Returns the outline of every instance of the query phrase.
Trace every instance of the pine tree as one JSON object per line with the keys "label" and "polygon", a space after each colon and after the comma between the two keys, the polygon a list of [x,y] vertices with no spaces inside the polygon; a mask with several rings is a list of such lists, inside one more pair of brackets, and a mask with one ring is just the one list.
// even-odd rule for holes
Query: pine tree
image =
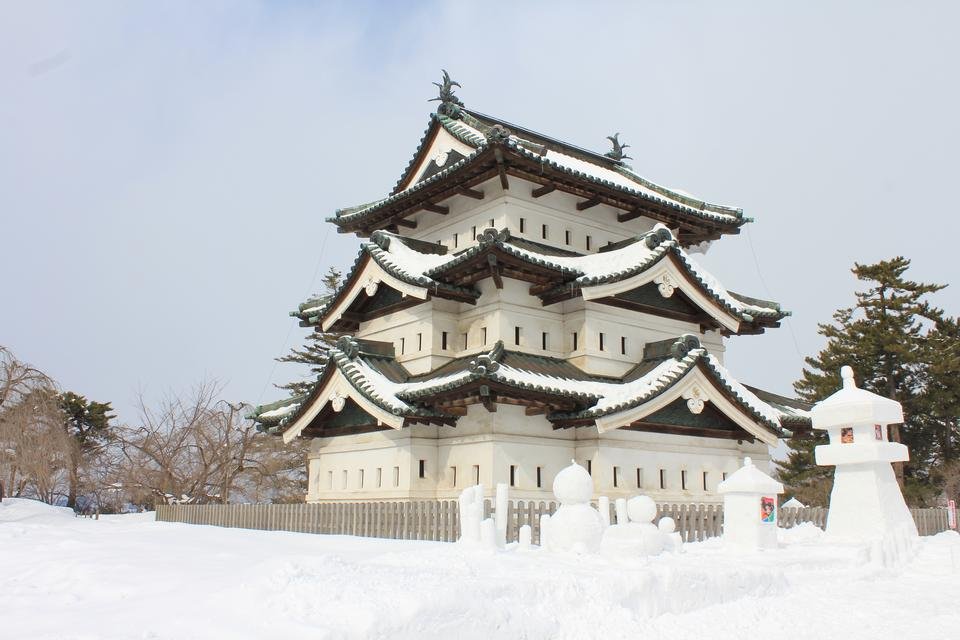
{"label": "pine tree", "polygon": [[[908,493],[916,502],[929,493],[932,448],[923,416],[922,399],[930,369],[931,353],[927,334],[931,323],[942,320],[942,312],[929,304],[924,297],[941,289],[946,285],[918,283],[903,278],[911,262],[902,256],[870,265],[855,264],[852,271],[860,281],[869,283],[868,289],[856,293],[856,306],[836,311],[832,324],[819,324],[819,333],[827,338],[827,346],[815,357],[808,357],[801,378],[794,385],[796,392],[807,401],[816,402],[832,394],[841,386],[839,372],[843,364],[853,367],[859,386],[903,403],[906,422],[901,430],[900,425],[890,425],[889,440],[906,443],[911,451],[911,460],[905,468],[902,462],[895,464],[898,482],[908,484]],[[781,477],[792,491],[827,494],[832,468],[816,468],[812,450],[825,437],[821,435],[806,439],[794,438],[789,442],[794,452],[781,468]]]}
{"label": "pine tree", "polygon": [[115,416],[111,414],[112,408],[110,403],[102,403],[88,400],[83,396],[70,392],[59,395],[59,406],[63,416],[63,428],[72,441],[72,450],[70,456],[68,472],[69,487],[66,507],[75,508],[79,484],[79,472],[83,459],[110,440],[112,433],[110,422]]}
{"label": "pine tree", "polygon": [[[342,334],[321,331],[319,326],[307,336],[303,346],[299,348],[292,348],[289,354],[277,358],[277,362],[285,362],[309,365],[309,375],[306,379],[296,380],[278,387],[289,391],[291,395],[301,395],[309,392],[317,376],[324,368],[329,358],[329,349]],[[337,269],[331,266],[322,279],[323,293],[314,296],[307,302],[312,306],[320,306],[329,300],[338,290],[342,280],[342,273]]]}
{"label": "pine tree", "polygon": [[960,319],[945,317],[938,321],[935,327],[928,335],[929,368],[926,385],[918,402],[918,421],[922,423],[932,446],[932,458],[935,466],[931,474],[936,483],[943,486],[949,498],[956,498],[960,490]]}

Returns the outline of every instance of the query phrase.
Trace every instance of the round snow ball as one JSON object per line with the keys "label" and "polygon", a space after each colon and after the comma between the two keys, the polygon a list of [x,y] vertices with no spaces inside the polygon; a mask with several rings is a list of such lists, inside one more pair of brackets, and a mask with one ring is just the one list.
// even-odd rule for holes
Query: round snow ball
{"label": "round snow ball", "polygon": [[675,532],[676,526],[674,519],[670,517],[666,516],[661,518],[658,524],[658,528],[662,533],[669,534]]}
{"label": "round snow ball", "polygon": [[556,498],[563,504],[576,504],[589,503],[593,492],[593,482],[591,477],[585,469],[575,462],[558,473],[553,482],[553,492]]}
{"label": "round snow ball", "polygon": [[647,523],[651,523],[656,516],[657,510],[656,503],[648,496],[643,495],[636,496],[628,500],[627,505],[627,511],[630,522]]}

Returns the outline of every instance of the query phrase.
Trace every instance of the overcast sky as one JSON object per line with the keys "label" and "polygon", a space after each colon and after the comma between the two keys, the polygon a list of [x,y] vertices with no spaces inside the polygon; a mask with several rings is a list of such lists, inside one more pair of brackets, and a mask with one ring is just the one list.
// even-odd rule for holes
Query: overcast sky
{"label": "overcast sky", "polygon": [[281,397],[272,385],[299,375],[291,366],[272,362],[306,335],[286,313],[319,286],[318,272],[352,263],[359,243],[323,222],[335,209],[384,196],[394,184],[425,129],[441,67],[449,69],[467,106],[594,150],[607,150],[605,136],[619,130],[639,174],[714,202],[737,205],[757,222],[714,245],[702,263],[734,291],[777,300],[794,314],[787,327],[728,341],[727,367],[745,383],[789,393],[806,356],[823,347],[815,326],[853,301],[852,264],[903,255],[913,259],[913,278],[955,284],[935,297],[940,306],[960,314],[957,176],[960,123],[958,3],[804,3],[658,2],[604,3],[276,3],[207,1],[178,3],[0,2],[0,343],[57,378],[63,387],[115,405],[124,420],[134,420],[134,397],[183,390],[209,376],[223,380],[228,399],[263,403]]}

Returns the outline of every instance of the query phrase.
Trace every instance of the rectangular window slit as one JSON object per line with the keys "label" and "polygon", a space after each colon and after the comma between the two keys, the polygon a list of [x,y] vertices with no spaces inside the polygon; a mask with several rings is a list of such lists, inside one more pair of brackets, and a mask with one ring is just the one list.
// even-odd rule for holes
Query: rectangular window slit
{"label": "rectangular window slit", "polygon": [[377,468],[376,473],[376,484],[377,488],[383,487],[382,486],[382,468]]}
{"label": "rectangular window slit", "polygon": [[621,347],[621,353],[622,355],[626,355],[627,351],[626,344],[626,337],[621,337],[620,345]]}
{"label": "rectangular window slit", "polygon": [[636,485],[638,489],[643,488],[643,472],[642,468],[636,468]]}
{"label": "rectangular window slit", "polygon": [[482,326],[481,331],[481,343],[484,347],[487,343],[487,328]]}
{"label": "rectangular window slit", "polygon": [[454,466],[450,468],[451,487],[457,488],[457,468]]}
{"label": "rectangular window slit", "polygon": [[587,459],[589,460],[586,460],[586,463],[588,474],[592,476],[592,460]]}
{"label": "rectangular window slit", "polygon": [[590,251],[592,242],[591,236],[587,235],[585,238],[585,247],[587,251]]}
{"label": "rectangular window slit", "polygon": [[536,466],[536,486],[539,488],[543,487],[542,486],[542,467],[538,466],[537,468]]}
{"label": "rectangular window slit", "polygon": [[516,473],[517,469],[516,465],[510,465],[509,470],[509,483],[511,487],[516,487]]}
{"label": "rectangular window slit", "polygon": [[327,484],[327,488],[329,489],[333,489],[333,471],[328,471]]}
{"label": "rectangular window slit", "polygon": [[565,230],[565,242],[566,246],[571,244],[571,239],[572,235],[570,230]]}
{"label": "rectangular window slit", "polygon": [[425,472],[426,474],[426,462],[424,459],[420,459],[419,462],[419,478],[424,478],[426,477]]}
{"label": "rectangular window slit", "polygon": [[613,470],[613,487],[616,488],[619,486],[620,474],[620,467],[614,465]]}
{"label": "rectangular window slit", "polygon": [[600,334],[599,332],[599,349],[600,351],[604,351],[605,347],[605,334],[601,332]]}
{"label": "rectangular window slit", "polygon": [[519,230],[521,234],[525,232],[525,219],[521,217],[519,220]]}
{"label": "rectangular window slit", "polygon": [[578,349],[578,333],[573,331],[572,336],[572,350],[575,351]]}
{"label": "rectangular window slit", "polygon": [[447,350],[448,348],[448,332],[444,331],[443,331],[441,335],[441,346],[442,350]]}
{"label": "rectangular window slit", "polygon": [[659,473],[659,477],[660,489],[665,489],[666,487],[665,470],[660,468]]}
{"label": "rectangular window slit", "polygon": [[521,333],[521,327],[517,326],[515,326],[515,332],[514,330],[515,337],[515,345],[520,345]]}
{"label": "rectangular window slit", "polygon": [[365,474],[364,469],[360,469],[359,471],[358,478],[358,488],[363,488],[364,486],[364,478]]}
{"label": "rectangular window slit", "polygon": [[542,239],[548,239],[548,225],[544,224],[542,226]]}
{"label": "rectangular window slit", "polygon": [[473,465],[473,480],[475,486],[480,483],[480,465]]}
{"label": "rectangular window slit", "polygon": [[548,333],[546,332],[542,332],[542,349],[547,351],[548,347]]}
{"label": "rectangular window slit", "polygon": [[477,228],[478,227],[474,226],[472,228],[472,239],[475,240],[476,240],[477,236]]}
{"label": "rectangular window slit", "polygon": [[704,491],[708,491],[708,472],[704,471],[702,474],[702,487]]}
{"label": "rectangular window slit", "polygon": [[686,491],[687,487],[687,471],[685,470],[681,470],[681,489]]}

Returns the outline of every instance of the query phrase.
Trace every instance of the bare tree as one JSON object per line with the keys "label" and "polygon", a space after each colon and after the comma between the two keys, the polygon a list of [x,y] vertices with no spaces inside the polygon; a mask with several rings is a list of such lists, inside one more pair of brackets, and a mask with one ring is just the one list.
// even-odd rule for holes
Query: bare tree
{"label": "bare tree", "polygon": [[57,465],[64,453],[62,439],[50,431],[56,412],[56,385],[46,374],[28,364],[17,359],[8,348],[0,346],[0,501],[7,495],[19,496],[31,491],[38,493],[35,497],[52,501],[56,492],[55,483]]}
{"label": "bare tree", "polygon": [[124,485],[128,488],[131,502],[146,500],[169,502],[220,503],[250,498],[275,473],[286,471],[276,458],[277,450],[274,440],[257,432],[253,423],[244,417],[246,406],[219,400],[221,385],[208,381],[198,385],[188,397],[169,396],[152,409],[141,396],[139,425],[120,427],[119,445],[126,467]]}

